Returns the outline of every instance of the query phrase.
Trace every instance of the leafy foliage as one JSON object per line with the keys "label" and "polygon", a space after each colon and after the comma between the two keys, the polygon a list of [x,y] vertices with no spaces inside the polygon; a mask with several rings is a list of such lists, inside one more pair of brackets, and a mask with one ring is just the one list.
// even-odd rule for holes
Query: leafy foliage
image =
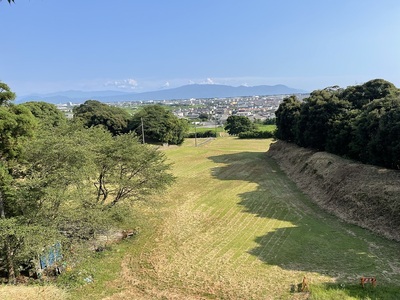
{"label": "leafy foliage", "polygon": [[85,103],[78,106],[73,109],[74,119],[82,121],[85,126],[90,127],[100,125],[104,126],[108,130],[114,135],[128,132],[128,124],[130,116],[126,111],[120,108],[107,105],[96,100],[87,100]]}
{"label": "leafy foliage", "polygon": [[23,248],[24,243],[18,238],[18,234],[23,228],[17,226],[18,222],[11,217],[8,211],[16,212],[17,208],[13,206],[15,192],[12,187],[13,177],[18,161],[21,157],[22,150],[21,143],[28,138],[32,136],[36,124],[33,115],[24,107],[14,105],[10,102],[15,99],[15,95],[6,84],[0,82],[0,230],[5,235],[0,241],[1,246],[0,251],[4,251],[3,260],[6,264],[11,284],[16,282],[15,261],[19,252],[17,250]]}
{"label": "leafy foliage", "polygon": [[[129,127],[131,131],[136,132],[140,136],[145,136],[145,141],[149,140],[155,142],[167,143],[179,145],[184,141],[184,138],[189,128],[188,123],[186,120],[178,118],[169,111],[160,105],[150,105],[144,107],[132,117]],[[144,132],[142,132],[142,121],[143,125]]]}
{"label": "leafy foliage", "polygon": [[276,118],[267,118],[269,119],[265,119],[263,122],[264,125],[276,125],[276,120],[277,122]]}
{"label": "leafy foliage", "polygon": [[215,130],[205,130],[207,131],[198,132],[194,133],[194,132],[187,134],[187,137],[190,138],[196,138],[194,137],[201,138],[216,137],[216,135]]}
{"label": "leafy foliage", "polygon": [[10,159],[14,158],[18,156],[20,152],[20,142],[25,139],[31,137],[33,134],[37,124],[35,119],[28,109],[20,105],[15,105],[11,104],[6,106],[0,106],[0,159]]}
{"label": "leafy foliage", "polygon": [[391,83],[381,79],[376,79],[359,86],[354,86],[343,89],[332,87],[312,92],[303,102],[298,101],[294,96],[284,99],[276,112],[277,126],[276,136],[280,139],[292,142],[304,147],[309,147],[356,159],[362,162],[396,169],[400,169],[399,155],[400,151],[400,91]]}
{"label": "leafy foliage", "polygon": [[341,91],[340,98],[348,101],[352,103],[353,107],[359,109],[370,102],[376,99],[381,99],[389,95],[393,94],[395,95],[399,93],[398,89],[391,83],[382,79],[375,79],[370,81],[369,81],[362,85],[355,86],[351,86]]}
{"label": "leafy foliage", "polygon": [[252,123],[250,119],[244,116],[229,116],[226,121],[225,130],[231,135],[238,135],[239,133],[251,131],[255,128],[253,123]]}
{"label": "leafy foliage", "polygon": [[[10,283],[15,283],[18,271],[17,267],[40,255],[44,248],[62,240],[64,246],[78,240],[91,238],[95,232],[108,229],[130,215],[128,203],[140,199],[144,199],[146,195],[161,191],[174,181],[163,153],[148,145],[142,145],[134,134],[120,134],[126,129],[127,119],[125,114],[96,102],[89,102],[78,110],[78,118],[83,121],[88,121],[85,128],[80,122],[68,122],[51,105],[34,102],[16,106],[11,103],[14,95],[5,84],[2,84],[0,114],[0,267],[7,269]],[[106,122],[97,124],[100,119]]]}
{"label": "leafy foliage", "polygon": [[13,93],[7,84],[0,82],[0,105],[5,105],[16,98],[16,97],[15,93]]}
{"label": "leafy foliage", "polygon": [[[97,149],[94,149],[96,156],[95,164],[97,171],[93,181],[97,191],[96,203],[107,204],[112,207],[119,202],[127,198],[135,199],[142,198],[146,195],[162,190],[166,186],[172,183],[173,177],[167,171],[170,167],[166,162],[164,155],[151,145],[144,144],[140,144],[137,139],[133,134],[127,134],[110,138]],[[112,200],[108,201],[109,196],[112,196]]]}
{"label": "leafy foliage", "polygon": [[67,120],[63,113],[53,104],[48,103],[44,102],[27,102],[20,105],[29,109],[30,111],[39,122],[42,126],[49,127],[53,127],[58,126],[65,123]]}
{"label": "leafy foliage", "polygon": [[276,112],[276,122],[277,128],[276,133],[276,137],[283,140],[290,141],[294,141],[296,134],[296,128],[300,114],[301,102],[294,95],[289,97],[285,98],[281,104]]}
{"label": "leafy foliage", "polygon": [[210,116],[206,113],[200,113],[199,115],[199,119],[202,121],[206,121],[208,120]]}
{"label": "leafy foliage", "polygon": [[311,93],[310,97],[305,100],[301,107],[299,118],[297,124],[296,141],[300,146],[316,148],[324,151],[327,141],[328,134],[332,131],[335,120],[340,119],[342,114],[344,114],[350,105],[347,101],[339,100],[335,93],[327,90],[323,90],[321,91],[315,91]]}
{"label": "leafy foliage", "polygon": [[248,132],[243,132],[239,133],[238,137],[241,139],[262,139],[273,138],[274,136],[274,134],[272,132],[268,131],[250,131]]}

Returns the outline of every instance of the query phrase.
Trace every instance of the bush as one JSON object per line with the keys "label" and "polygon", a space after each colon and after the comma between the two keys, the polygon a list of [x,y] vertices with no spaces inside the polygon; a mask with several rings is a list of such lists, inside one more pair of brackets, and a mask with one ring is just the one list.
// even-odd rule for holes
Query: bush
{"label": "bush", "polygon": [[274,136],[274,134],[272,132],[268,131],[249,131],[245,132],[239,133],[238,137],[241,139],[264,139],[273,138]]}
{"label": "bush", "polygon": [[208,131],[193,133],[194,132],[190,133],[187,134],[187,138],[193,138],[198,137],[196,138],[201,138],[216,137],[216,132],[212,130],[206,130]]}

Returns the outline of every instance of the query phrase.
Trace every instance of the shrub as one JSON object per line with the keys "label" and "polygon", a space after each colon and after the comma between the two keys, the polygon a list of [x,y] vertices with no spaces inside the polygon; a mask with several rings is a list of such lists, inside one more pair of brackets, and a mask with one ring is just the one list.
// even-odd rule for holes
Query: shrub
{"label": "shrub", "polygon": [[241,139],[264,139],[273,138],[274,136],[274,134],[272,132],[268,131],[249,131],[245,132],[239,133],[238,137]]}
{"label": "shrub", "polygon": [[211,130],[206,130],[208,131],[193,133],[194,132],[187,134],[187,138],[193,138],[198,137],[196,138],[201,138],[216,137],[216,135],[215,131]]}

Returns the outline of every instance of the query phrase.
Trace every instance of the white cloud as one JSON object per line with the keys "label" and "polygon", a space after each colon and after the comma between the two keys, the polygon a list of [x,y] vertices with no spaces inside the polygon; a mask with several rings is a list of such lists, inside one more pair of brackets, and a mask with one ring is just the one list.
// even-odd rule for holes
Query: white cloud
{"label": "white cloud", "polygon": [[207,78],[206,80],[206,84],[215,84],[213,80],[211,78]]}
{"label": "white cloud", "polygon": [[163,88],[169,88],[170,86],[170,84],[167,80],[163,86]]}
{"label": "white cloud", "polygon": [[106,82],[105,86],[111,86],[116,87],[122,89],[136,89],[138,85],[138,82],[134,79],[133,79],[129,78],[131,79],[127,79],[111,81]]}
{"label": "white cloud", "polygon": [[207,80],[201,82],[201,84],[210,84],[213,85],[211,84],[216,84],[214,80],[210,78],[205,79]]}

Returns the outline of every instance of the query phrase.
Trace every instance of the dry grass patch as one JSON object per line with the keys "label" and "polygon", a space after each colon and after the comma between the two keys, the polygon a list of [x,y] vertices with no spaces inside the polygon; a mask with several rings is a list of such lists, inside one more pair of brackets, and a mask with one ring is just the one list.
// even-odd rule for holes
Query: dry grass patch
{"label": "dry grass patch", "polygon": [[18,300],[35,299],[50,300],[57,299],[62,300],[67,299],[66,294],[64,291],[58,288],[51,286],[0,286],[0,299],[5,300]]}

